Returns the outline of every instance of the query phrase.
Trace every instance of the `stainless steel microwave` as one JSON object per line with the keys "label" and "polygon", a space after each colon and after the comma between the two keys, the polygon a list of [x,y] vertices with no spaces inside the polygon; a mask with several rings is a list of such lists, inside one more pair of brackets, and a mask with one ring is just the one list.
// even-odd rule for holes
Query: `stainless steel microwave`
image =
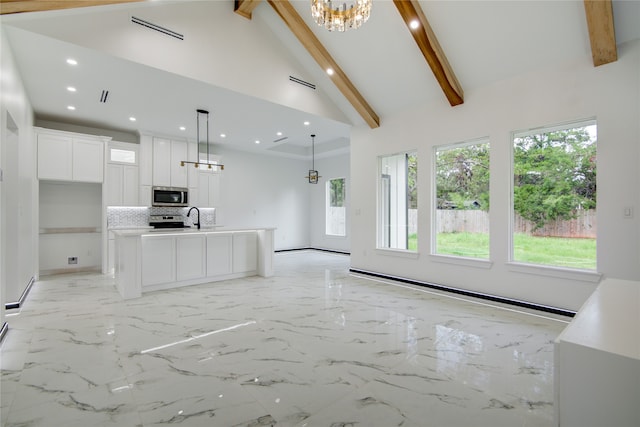
{"label": "stainless steel microwave", "polygon": [[157,207],[187,207],[189,202],[188,197],[188,188],[172,187],[164,187],[154,186],[152,189],[152,206]]}

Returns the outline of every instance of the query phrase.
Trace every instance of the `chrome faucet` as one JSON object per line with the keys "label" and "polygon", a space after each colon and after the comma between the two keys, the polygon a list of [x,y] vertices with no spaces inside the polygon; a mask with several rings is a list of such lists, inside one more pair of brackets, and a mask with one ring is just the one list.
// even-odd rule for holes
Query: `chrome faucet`
{"label": "chrome faucet", "polygon": [[198,230],[199,228],[200,230],[200,212],[198,208],[196,207],[191,207],[188,212],[186,217],[190,217],[191,212],[195,209],[197,213],[197,222],[194,222],[194,225],[196,225]]}

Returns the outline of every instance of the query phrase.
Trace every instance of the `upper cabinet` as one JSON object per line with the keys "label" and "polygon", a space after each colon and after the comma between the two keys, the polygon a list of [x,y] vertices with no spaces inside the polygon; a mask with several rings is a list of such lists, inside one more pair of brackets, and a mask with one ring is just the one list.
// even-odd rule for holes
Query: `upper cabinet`
{"label": "upper cabinet", "polygon": [[187,141],[172,140],[161,138],[153,138],[153,149],[152,182],[153,186],[178,187],[188,188],[187,166],[181,166],[180,161],[187,160],[188,150]]}
{"label": "upper cabinet", "polygon": [[106,183],[105,196],[107,206],[137,206],[139,203],[139,144],[134,144],[111,141],[108,148],[105,183]]}
{"label": "upper cabinet", "polygon": [[105,137],[98,137],[75,133],[36,128],[36,133],[38,149],[38,179],[47,180],[72,181],[102,183],[104,174],[104,144],[111,138]]}

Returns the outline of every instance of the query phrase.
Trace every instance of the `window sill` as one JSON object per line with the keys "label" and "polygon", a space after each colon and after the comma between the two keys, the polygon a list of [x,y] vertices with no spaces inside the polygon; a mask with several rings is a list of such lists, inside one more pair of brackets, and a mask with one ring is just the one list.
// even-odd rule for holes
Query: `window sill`
{"label": "window sill", "polygon": [[601,282],[602,274],[595,271],[583,270],[559,267],[545,266],[521,263],[514,262],[510,262],[506,264],[509,271],[513,272],[551,277],[595,283]]}
{"label": "window sill", "polygon": [[381,255],[390,256],[413,259],[418,259],[420,254],[416,251],[413,251],[398,249],[376,248],[376,253]]}
{"label": "window sill", "polygon": [[487,259],[477,259],[465,257],[461,257],[446,255],[431,254],[430,259],[435,262],[467,266],[476,268],[489,269],[493,266],[493,262]]}

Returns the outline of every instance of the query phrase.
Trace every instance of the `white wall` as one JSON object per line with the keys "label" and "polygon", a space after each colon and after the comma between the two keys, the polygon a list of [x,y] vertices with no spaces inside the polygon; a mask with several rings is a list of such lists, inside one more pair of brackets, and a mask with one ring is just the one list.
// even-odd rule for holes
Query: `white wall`
{"label": "white wall", "polygon": [[[319,172],[320,178],[318,184],[307,184],[310,195],[310,216],[311,220],[310,225],[310,229],[311,247],[346,252],[350,252],[350,212],[349,203],[351,190],[350,185],[350,156],[348,153],[328,158],[315,159],[315,167]],[[346,192],[346,228],[347,234],[345,237],[335,236],[329,236],[325,234],[326,202],[326,185],[327,181],[335,178],[345,178]],[[307,169],[310,169],[310,163],[306,161]]]}
{"label": "white wall", "polygon": [[33,209],[36,190],[34,149],[32,109],[16,66],[11,48],[8,44],[3,29],[0,39],[0,133],[0,163],[3,171],[7,172],[0,186],[0,311],[1,315],[0,326],[4,323],[4,304],[17,300],[35,274],[35,263],[32,256],[35,246],[37,217]]}
{"label": "white wall", "polygon": [[[412,109],[390,117],[382,117],[382,126],[374,131],[361,126],[352,130],[351,157],[352,267],[524,300],[573,310],[577,310],[595,288],[595,282],[558,275],[544,275],[549,270],[537,269],[534,274],[515,272],[509,263],[511,156],[511,131],[595,117],[598,125],[598,271],[606,277],[640,280],[639,224],[640,220],[639,190],[640,96],[640,42],[636,41],[620,46],[618,62],[594,68],[590,56],[577,61],[551,65],[548,69],[466,92],[464,105],[452,108],[444,101]],[[489,269],[460,263],[444,263],[430,254],[431,192],[431,166],[433,145],[464,141],[487,136],[491,139],[491,265]],[[415,259],[389,256],[376,251],[376,194],[377,156],[412,149],[418,149],[419,173],[419,258]],[[632,219],[622,218],[625,206],[634,207],[635,213]]]}
{"label": "white wall", "polygon": [[309,194],[307,181],[304,177],[307,173],[307,163],[300,160],[260,155],[217,147],[214,154],[222,156],[221,161],[225,166],[221,176],[221,202],[216,208],[216,222],[221,225],[239,227],[270,226],[276,227],[274,242],[275,250],[305,247],[309,246]]}

